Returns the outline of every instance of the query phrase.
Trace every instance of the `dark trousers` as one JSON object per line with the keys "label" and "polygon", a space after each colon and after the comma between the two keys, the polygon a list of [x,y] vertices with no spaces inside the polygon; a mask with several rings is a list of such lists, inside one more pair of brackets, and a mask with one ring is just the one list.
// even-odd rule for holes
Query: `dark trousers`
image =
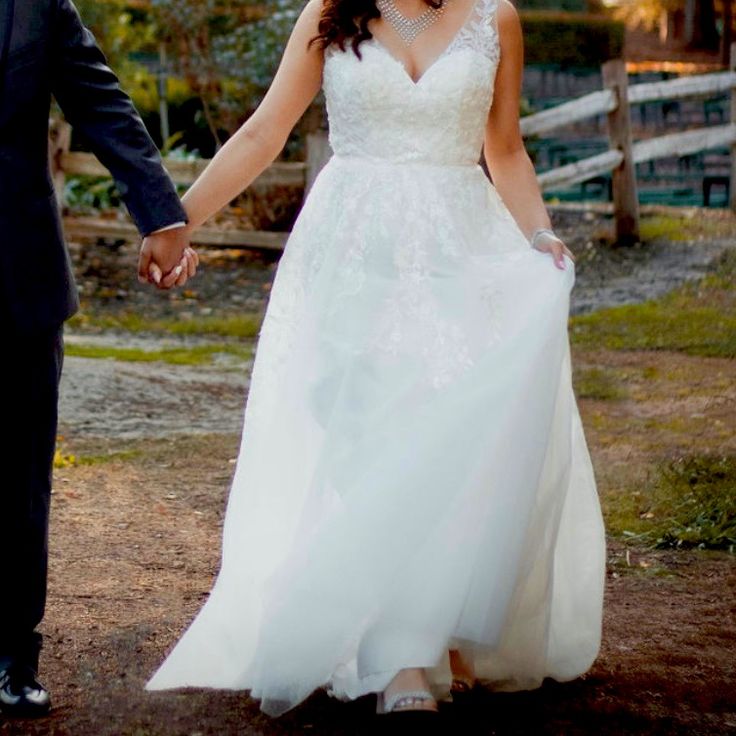
{"label": "dark trousers", "polygon": [[52,469],[56,438],[58,390],[63,358],[62,325],[32,334],[21,333],[11,329],[3,335],[3,355],[0,359],[0,384],[3,388],[0,400],[0,411],[5,429],[5,459],[0,477],[0,548],[4,551],[0,572],[0,660],[16,660],[37,668],[42,636],[35,631],[43,617],[46,599],[48,544],[48,527]]}

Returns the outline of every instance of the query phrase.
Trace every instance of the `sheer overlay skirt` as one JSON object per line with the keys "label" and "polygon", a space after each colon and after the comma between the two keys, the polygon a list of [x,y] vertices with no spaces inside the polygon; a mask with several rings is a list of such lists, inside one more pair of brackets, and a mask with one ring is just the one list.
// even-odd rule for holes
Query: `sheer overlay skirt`
{"label": "sheer overlay skirt", "polygon": [[226,514],[221,571],[207,604],[146,687],[151,690],[187,686],[248,689],[268,714],[281,714],[322,686],[343,700],[382,689],[402,667],[425,666],[438,697],[445,697],[450,681],[447,647],[459,648],[473,660],[479,678],[498,691],[535,688],[548,676],[564,682],[588,670],[599,650],[605,561],[604,531],[593,471],[572,387],[567,321],[575,264],[566,256],[566,270],[556,268],[550,255],[532,249],[479,166],[394,165],[335,156],[316,180],[279,263],[258,344],[237,467]]}

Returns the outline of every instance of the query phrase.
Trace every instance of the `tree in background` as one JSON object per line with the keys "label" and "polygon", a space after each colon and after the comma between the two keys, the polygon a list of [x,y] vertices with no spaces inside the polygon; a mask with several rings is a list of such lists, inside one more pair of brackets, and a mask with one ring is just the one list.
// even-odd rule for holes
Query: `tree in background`
{"label": "tree in background", "polygon": [[235,130],[260,101],[274,73],[286,41],[302,5],[301,0],[271,0],[266,8],[260,0],[150,0],[162,37],[168,44],[177,72],[185,78],[193,91],[202,100],[203,112],[208,126],[218,146]]}
{"label": "tree in background", "polygon": [[135,63],[131,61],[131,55],[156,47],[159,30],[154,18],[146,10],[127,0],[74,0],[86,25],[91,28],[110,62],[118,74],[124,76],[134,72]]}
{"label": "tree in background", "polygon": [[615,14],[633,25],[637,25],[653,30],[659,28],[661,39],[681,38],[687,46],[694,49],[718,50],[721,37],[716,26],[719,13],[722,19],[723,35],[723,47],[726,61],[730,43],[732,23],[732,0],[619,0],[608,4],[615,5]]}
{"label": "tree in background", "polygon": [[[191,97],[199,100],[203,122],[218,147],[256,107],[269,85],[292,27],[305,0],[199,0],[75,0],[86,24],[93,30],[110,62],[138,103],[144,101],[146,110],[155,110],[156,81],[153,75],[161,48],[164,43],[173,74],[182,80],[176,87],[188,87]],[[148,69],[139,62],[146,58]]]}
{"label": "tree in background", "polygon": [[714,0],[685,0],[685,40],[688,45],[694,48],[702,48],[712,50],[717,50],[719,46],[719,35],[716,28],[716,16]]}

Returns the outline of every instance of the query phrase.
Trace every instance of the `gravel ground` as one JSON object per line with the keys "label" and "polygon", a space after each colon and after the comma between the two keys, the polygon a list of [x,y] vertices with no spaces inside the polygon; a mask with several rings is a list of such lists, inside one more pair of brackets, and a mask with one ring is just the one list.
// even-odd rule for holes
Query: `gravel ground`
{"label": "gravel ground", "polygon": [[145,437],[167,437],[179,434],[234,433],[240,431],[245,397],[249,381],[250,363],[243,362],[240,370],[158,363],[135,363],[73,357],[66,357],[62,383],[60,409],[62,433],[77,436],[118,438],[122,440]]}
{"label": "gravel ground", "polygon": [[576,273],[576,280],[571,297],[571,314],[575,315],[594,311],[603,308],[638,303],[661,296],[684,282],[700,278],[725,249],[736,247],[736,240],[719,239],[703,243],[680,242],[654,242],[641,249],[631,251],[616,267],[607,271],[601,268],[586,268],[584,264]]}

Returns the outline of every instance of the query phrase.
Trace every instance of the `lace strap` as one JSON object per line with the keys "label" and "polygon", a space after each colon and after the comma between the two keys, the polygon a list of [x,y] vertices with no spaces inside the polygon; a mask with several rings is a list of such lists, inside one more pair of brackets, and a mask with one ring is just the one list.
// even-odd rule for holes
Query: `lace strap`
{"label": "lace strap", "polygon": [[497,61],[500,54],[496,19],[497,11],[500,0],[476,0],[473,12],[451,45],[452,50],[462,47],[470,47],[492,60]]}
{"label": "lace strap", "polygon": [[500,0],[478,0],[479,4],[479,13],[482,25],[486,30],[486,36],[489,28],[491,32],[490,34],[493,45],[498,46],[498,34],[497,17]]}
{"label": "lace strap", "polygon": [[481,8],[481,13],[486,20],[491,20],[497,11],[500,0],[479,0],[480,10]]}

